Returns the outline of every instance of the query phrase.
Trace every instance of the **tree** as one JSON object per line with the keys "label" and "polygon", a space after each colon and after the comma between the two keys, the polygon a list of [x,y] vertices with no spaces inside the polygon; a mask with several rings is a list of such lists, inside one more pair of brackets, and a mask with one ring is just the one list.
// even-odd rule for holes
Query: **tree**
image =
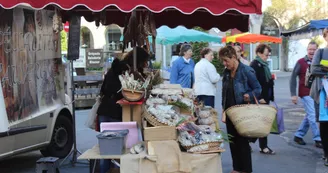
{"label": "tree", "polygon": [[[210,45],[206,42],[194,42],[193,44],[192,42],[193,52],[193,60],[194,60],[196,64],[200,59],[201,58],[200,53],[202,49],[207,47]],[[212,62],[213,64],[216,68],[218,73],[221,74],[223,73],[224,67],[222,63],[218,58],[218,54],[215,50],[214,52],[213,50],[214,58]],[[205,30],[199,27],[196,27],[192,29],[194,29],[199,31],[206,32]]]}
{"label": "tree", "polygon": [[61,31],[60,33],[61,37],[61,51],[67,51],[68,47],[68,42],[67,44],[68,39],[67,34],[65,31]]}
{"label": "tree", "polygon": [[264,21],[266,20],[268,16],[273,17],[278,20],[278,21],[282,26],[284,30],[296,29],[298,27],[302,24],[309,22],[311,20],[323,19],[327,17],[327,9],[323,8],[325,7],[325,2],[320,0],[304,0],[300,1],[296,0],[271,0],[271,6],[267,8],[264,12]]}
{"label": "tree", "polygon": [[[271,0],[271,6],[267,8],[264,12],[263,21],[264,26],[270,25],[270,22],[273,22],[272,18],[278,23],[281,30],[289,30],[296,29],[312,20],[316,20],[323,19],[327,18],[328,9],[325,9],[326,5],[324,1],[322,0]],[[288,38],[283,38],[282,47],[282,52],[281,59],[284,65],[282,68],[288,72],[288,57],[289,47]],[[315,37],[314,40],[319,41]]]}

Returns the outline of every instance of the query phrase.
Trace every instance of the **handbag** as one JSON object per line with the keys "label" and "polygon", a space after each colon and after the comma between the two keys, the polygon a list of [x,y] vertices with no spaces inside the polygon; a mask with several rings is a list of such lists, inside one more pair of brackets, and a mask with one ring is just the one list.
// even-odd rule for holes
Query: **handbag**
{"label": "handbag", "polygon": [[272,126],[271,131],[270,133],[273,134],[280,134],[284,132],[285,130],[284,121],[284,117],[283,108],[279,108],[277,104],[275,103],[277,102],[273,102],[277,110],[276,118],[275,119]]}
{"label": "handbag", "polygon": [[97,125],[97,111],[101,102],[101,97],[97,97],[96,99],[96,103],[93,106],[89,113],[87,118],[85,122],[85,125],[89,128],[95,130]]}
{"label": "handbag", "polygon": [[320,92],[319,99],[319,120],[320,122],[324,121],[328,121],[328,102],[327,98],[328,99],[327,95],[328,87],[328,83],[327,79],[322,79],[322,83],[324,87],[323,88]]}

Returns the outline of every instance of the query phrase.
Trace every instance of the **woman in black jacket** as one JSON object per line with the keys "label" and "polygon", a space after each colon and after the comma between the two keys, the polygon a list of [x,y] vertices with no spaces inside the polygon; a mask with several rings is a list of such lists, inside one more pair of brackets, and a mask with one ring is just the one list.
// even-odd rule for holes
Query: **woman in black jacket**
{"label": "woman in black jacket", "polygon": [[[259,103],[264,104],[268,104],[271,102],[269,101],[274,101],[274,82],[269,68],[268,65],[267,58],[268,60],[271,50],[271,49],[268,45],[264,44],[261,44],[257,46],[256,51],[256,58],[251,62],[250,66],[255,70],[256,74],[256,76],[262,88],[261,96],[259,99]],[[268,147],[268,141],[267,137],[263,137],[265,138],[259,138],[260,152],[264,154],[276,154],[273,150]]]}
{"label": "woman in black jacket", "polygon": [[[121,92],[118,92],[122,87],[121,83],[119,79],[119,75],[123,74],[127,70],[132,70],[133,64],[133,51],[130,51],[121,61],[117,58],[113,61],[112,66],[106,74],[100,92],[101,97],[102,97],[100,105],[97,112],[99,124],[102,122],[118,122],[122,121],[122,109],[120,105],[115,102],[123,98]],[[137,70],[144,78],[145,76],[143,72],[144,68],[148,65],[147,61],[149,60],[149,55],[144,49],[137,47]]]}
{"label": "woman in black jacket", "polygon": [[[115,59],[112,64],[112,66],[106,74],[100,92],[101,102],[97,111],[98,119],[98,130],[101,122],[122,122],[122,107],[118,104],[116,102],[123,98],[121,92],[118,92],[122,87],[121,83],[119,79],[119,75],[123,74],[127,70],[132,70],[133,64],[133,49],[125,56],[123,60]],[[137,73],[134,74],[137,79],[137,74],[141,74],[145,78],[143,71],[148,65],[147,61],[149,60],[149,55],[144,49],[137,47]],[[100,173],[106,173],[110,168],[110,160],[101,160],[100,165]]]}

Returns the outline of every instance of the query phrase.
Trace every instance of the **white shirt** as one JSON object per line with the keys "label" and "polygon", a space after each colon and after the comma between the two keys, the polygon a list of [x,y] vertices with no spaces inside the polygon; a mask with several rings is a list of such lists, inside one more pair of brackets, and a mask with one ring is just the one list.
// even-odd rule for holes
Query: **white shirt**
{"label": "white shirt", "polygon": [[250,64],[250,62],[245,59],[241,57],[240,60],[243,64],[249,66]]}
{"label": "white shirt", "polygon": [[214,65],[206,59],[204,58],[202,58],[195,66],[194,72],[195,74],[195,79],[194,90],[196,95],[200,95],[215,96],[216,92],[216,85],[217,83],[220,79],[220,75],[218,74]]}
{"label": "white shirt", "polygon": [[190,59],[191,58],[187,59],[184,57],[183,56],[184,61],[189,64],[190,60]]}

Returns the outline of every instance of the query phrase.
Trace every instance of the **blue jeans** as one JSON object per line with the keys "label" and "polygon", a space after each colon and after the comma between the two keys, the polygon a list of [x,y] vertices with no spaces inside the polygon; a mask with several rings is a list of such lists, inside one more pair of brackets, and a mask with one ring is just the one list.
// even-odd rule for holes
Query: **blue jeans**
{"label": "blue jeans", "polygon": [[[105,159],[101,159],[99,164],[100,166],[100,173],[106,173],[110,170],[111,166],[112,168],[116,168],[117,167],[116,165],[111,163],[111,160]],[[98,120],[99,126],[101,122],[119,122],[121,121],[112,118],[107,115],[98,115]]]}
{"label": "blue jeans", "polygon": [[303,138],[306,134],[308,131],[310,127],[313,135],[313,140],[316,141],[321,141],[320,132],[318,126],[316,122],[315,110],[314,105],[314,101],[310,96],[306,96],[302,98],[302,99],[304,106],[305,111],[306,113],[305,117],[296,133],[295,134],[296,137]]}

